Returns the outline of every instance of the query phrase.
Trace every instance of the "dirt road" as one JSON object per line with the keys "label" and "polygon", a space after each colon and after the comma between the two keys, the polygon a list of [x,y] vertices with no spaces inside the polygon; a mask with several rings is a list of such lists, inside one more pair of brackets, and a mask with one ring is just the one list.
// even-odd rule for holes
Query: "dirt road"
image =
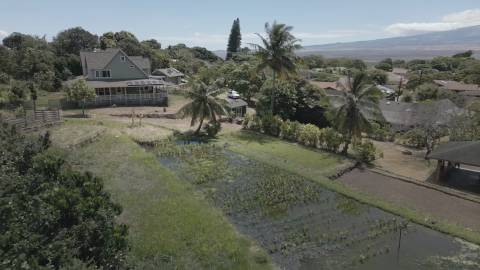
{"label": "dirt road", "polygon": [[480,204],[457,197],[449,195],[439,191],[378,174],[368,170],[355,169],[351,172],[344,175],[335,181],[343,183],[355,189],[363,191],[375,196],[381,197],[386,199],[393,203],[412,207],[429,214],[452,221],[469,228],[480,228]]}

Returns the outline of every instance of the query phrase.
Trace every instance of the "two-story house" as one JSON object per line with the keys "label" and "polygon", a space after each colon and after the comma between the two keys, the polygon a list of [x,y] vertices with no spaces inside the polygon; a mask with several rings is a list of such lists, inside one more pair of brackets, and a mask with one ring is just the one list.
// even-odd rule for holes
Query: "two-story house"
{"label": "two-story house", "polygon": [[94,102],[89,102],[89,105],[120,104],[161,104],[168,96],[169,87],[174,85],[151,75],[151,68],[149,59],[138,56],[127,56],[121,49],[113,48],[109,48],[104,51],[96,52],[80,52],[80,58],[83,71],[83,76],[89,86],[95,89],[97,97]]}

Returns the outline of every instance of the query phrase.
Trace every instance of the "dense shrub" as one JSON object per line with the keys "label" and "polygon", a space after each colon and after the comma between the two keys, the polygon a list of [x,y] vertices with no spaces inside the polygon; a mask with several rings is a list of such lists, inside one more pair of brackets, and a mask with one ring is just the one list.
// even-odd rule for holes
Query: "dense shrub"
{"label": "dense shrub", "polygon": [[275,136],[279,136],[280,135],[281,127],[283,122],[282,118],[278,115],[274,116],[269,112],[268,112],[261,115],[261,124],[263,131],[267,134]]}
{"label": "dense shrub", "polygon": [[249,124],[252,118],[253,117],[248,114],[245,114],[244,118],[243,119],[242,125],[244,129],[248,129],[249,128]]}
{"label": "dense shrub", "polygon": [[353,146],[356,152],[358,162],[368,164],[374,161],[379,158],[383,158],[383,153],[376,148],[372,141],[368,140],[361,141],[355,140]]}
{"label": "dense shrub", "polygon": [[311,124],[307,124],[305,125],[301,125],[299,130],[298,141],[300,143],[305,145],[310,146],[316,147],[318,143],[320,135],[320,129],[316,126]]}
{"label": "dense shrub", "polygon": [[216,136],[221,130],[221,123],[219,122],[215,122],[217,123],[209,123],[205,124],[203,128],[205,132],[206,132],[208,136]]}
{"label": "dense shrub", "polygon": [[124,269],[128,246],[127,238],[128,228],[125,224],[117,224],[115,218],[123,212],[121,206],[112,202],[108,193],[104,191],[102,179],[94,177],[91,173],[74,172],[66,167],[62,158],[47,150],[51,143],[48,134],[32,140],[20,135],[17,129],[4,123],[0,127],[0,151],[2,155],[0,166],[0,260],[4,269],[84,269],[95,267],[105,269]]}
{"label": "dense shrub", "polygon": [[373,139],[379,141],[385,141],[389,140],[390,136],[390,132],[385,128],[381,126],[381,125],[377,123],[373,123],[373,132],[370,134],[368,135]]}
{"label": "dense shrub", "polygon": [[323,145],[325,149],[331,151],[338,152],[339,148],[343,141],[343,137],[336,132],[333,128],[324,128],[321,133],[322,137]]}
{"label": "dense shrub", "polygon": [[253,115],[251,121],[250,126],[250,130],[257,132],[260,132],[262,127],[261,124],[261,120],[259,116],[255,115]]}

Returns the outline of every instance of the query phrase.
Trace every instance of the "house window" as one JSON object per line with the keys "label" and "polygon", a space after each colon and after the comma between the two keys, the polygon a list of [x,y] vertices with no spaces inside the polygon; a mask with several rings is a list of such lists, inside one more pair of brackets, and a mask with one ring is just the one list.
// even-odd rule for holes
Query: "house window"
{"label": "house window", "polygon": [[99,70],[95,71],[95,77],[98,78],[110,78],[111,76],[111,71],[109,70]]}
{"label": "house window", "polygon": [[129,68],[134,68],[134,65],[129,65]]}
{"label": "house window", "polygon": [[117,93],[121,93],[121,87],[117,87]]}
{"label": "house window", "polygon": [[121,62],[125,62],[125,56],[121,56],[120,58]]}

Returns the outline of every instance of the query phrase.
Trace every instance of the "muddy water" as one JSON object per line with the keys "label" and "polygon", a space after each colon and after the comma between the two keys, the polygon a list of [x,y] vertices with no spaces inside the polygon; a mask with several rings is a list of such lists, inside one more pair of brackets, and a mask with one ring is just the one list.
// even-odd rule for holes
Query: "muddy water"
{"label": "muddy water", "polygon": [[[189,164],[207,164],[211,169],[222,168],[224,173],[209,174],[209,182],[202,181],[198,186],[223,212],[240,233],[247,235],[268,252],[277,266],[282,269],[300,269],[304,270],[327,269],[480,269],[480,251],[477,246],[457,240],[449,236],[416,224],[410,223],[402,218],[372,207],[360,203],[328,190],[299,176],[248,159],[244,157],[221,149],[217,154],[221,156],[206,163],[201,160],[189,160],[185,163],[185,157],[180,158],[160,154],[159,159],[162,164],[178,174],[184,179],[193,183],[200,183],[195,179],[201,176],[204,170],[195,170],[194,174],[184,172],[189,170]],[[209,148],[208,153],[213,153]]]}

